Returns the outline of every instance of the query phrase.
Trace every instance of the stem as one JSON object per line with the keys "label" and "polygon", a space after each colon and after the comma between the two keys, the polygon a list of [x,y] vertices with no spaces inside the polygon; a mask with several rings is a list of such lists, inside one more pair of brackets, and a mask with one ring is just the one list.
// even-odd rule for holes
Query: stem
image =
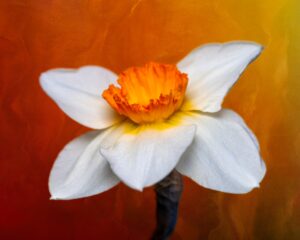
{"label": "stem", "polygon": [[182,176],[174,169],[168,176],[155,185],[157,207],[156,210],[156,215],[157,225],[153,235],[151,239],[154,240],[167,240],[172,233],[175,228],[176,222],[177,221],[178,207],[180,200],[181,195],[183,188]]}

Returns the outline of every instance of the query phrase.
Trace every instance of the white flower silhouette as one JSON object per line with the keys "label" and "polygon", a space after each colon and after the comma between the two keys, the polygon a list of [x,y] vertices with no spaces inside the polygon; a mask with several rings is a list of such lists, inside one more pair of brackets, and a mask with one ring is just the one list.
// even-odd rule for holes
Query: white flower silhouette
{"label": "white flower silhouette", "polygon": [[[49,184],[52,199],[74,199],[94,195],[110,189],[121,181],[134,189],[141,190],[158,182],[170,173],[174,168],[182,174],[189,177],[199,184],[207,188],[230,193],[246,193],[258,186],[265,174],[266,168],[260,156],[258,141],[239,115],[232,111],[221,109],[223,99],[248,64],[260,54],[262,47],[256,43],[246,42],[232,42],[224,44],[208,44],[195,49],[176,65],[150,63],[142,67],[128,69],[118,76],[105,68],[94,66],[86,66],[76,70],[70,69],[55,69],[43,73],[40,78],[41,85],[44,90],[68,116],[83,125],[97,130],[89,132],[67,144],[57,157],[50,175]],[[115,87],[117,80],[121,87]]]}

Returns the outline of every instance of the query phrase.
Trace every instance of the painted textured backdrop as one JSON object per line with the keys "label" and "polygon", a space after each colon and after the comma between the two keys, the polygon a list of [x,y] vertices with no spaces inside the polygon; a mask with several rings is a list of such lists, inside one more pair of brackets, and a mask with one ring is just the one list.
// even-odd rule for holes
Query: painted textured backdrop
{"label": "painted textured backdrop", "polygon": [[204,189],[185,178],[185,187],[176,231],[172,239],[290,239],[300,239],[300,134],[299,129],[300,113],[299,109],[300,95],[300,47],[300,9],[295,0],[227,0],[223,1],[211,0],[204,1],[194,0],[147,0],[89,1],[71,0],[67,1],[51,0],[1,0],[0,5],[0,82],[1,125],[0,178],[0,239],[147,239],[154,227],[155,202],[153,190],[149,188],[141,194],[121,185],[101,195],[80,200],[68,201],[50,201],[47,185],[49,171],[58,152],[68,141],[87,130],[66,117],[42,91],[38,83],[39,74],[48,69],[58,67],[76,67],[88,64],[102,65],[118,72],[132,65],[140,65],[150,60],[175,63],[194,47],[207,42],[220,42],[240,39],[257,41],[265,46],[264,52],[247,70],[226,98],[225,105],[239,112],[258,136],[268,171],[260,189],[255,190],[249,194],[240,196],[220,193]]}

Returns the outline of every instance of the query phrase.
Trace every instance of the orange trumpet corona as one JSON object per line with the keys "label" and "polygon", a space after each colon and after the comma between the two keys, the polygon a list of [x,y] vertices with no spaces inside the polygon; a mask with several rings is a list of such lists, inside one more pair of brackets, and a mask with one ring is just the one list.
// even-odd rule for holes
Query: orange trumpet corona
{"label": "orange trumpet corona", "polygon": [[149,123],[162,121],[166,119],[179,109],[183,102],[188,80],[188,78],[186,74],[180,72],[175,65],[163,64],[151,62],[142,67],[133,67],[126,70],[120,74],[117,81],[121,88],[111,85],[102,94],[103,98],[120,114],[129,118],[136,123],[140,124],[145,123]]}

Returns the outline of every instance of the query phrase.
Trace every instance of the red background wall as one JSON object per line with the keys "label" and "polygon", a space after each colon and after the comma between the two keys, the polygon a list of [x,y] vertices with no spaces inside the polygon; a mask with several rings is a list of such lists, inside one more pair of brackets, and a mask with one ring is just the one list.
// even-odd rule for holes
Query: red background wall
{"label": "red background wall", "polygon": [[38,82],[39,73],[51,68],[62,67],[77,67],[88,64],[101,65],[118,72],[132,65],[140,65],[148,61],[175,63],[189,51],[202,43],[235,40],[251,40],[259,42],[265,46],[262,56],[251,65],[226,99],[225,106],[232,108],[241,114],[260,139],[263,156],[267,163],[268,173],[260,188],[246,195],[230,195],[207,190],[186,179],[184,192],[176,231],[172,239],[300,239],[300,180],[299,147],[300,143],[299,124],[299,62],[299,6],[292,0],[199,1],[195,0],[135,0],[102,1],[14,0],[4,1],[0,2],[0,82],[1,125],[0,178],[0,239],[148,239],[154,227],[155,206],[153,189],[149,188],[142,193],[136,192],[122,185],[98,196],[72,201],[50,201],[47,184],[48,176],[56,155],[66,143],[87,130],[66,117],[42,91]]}

